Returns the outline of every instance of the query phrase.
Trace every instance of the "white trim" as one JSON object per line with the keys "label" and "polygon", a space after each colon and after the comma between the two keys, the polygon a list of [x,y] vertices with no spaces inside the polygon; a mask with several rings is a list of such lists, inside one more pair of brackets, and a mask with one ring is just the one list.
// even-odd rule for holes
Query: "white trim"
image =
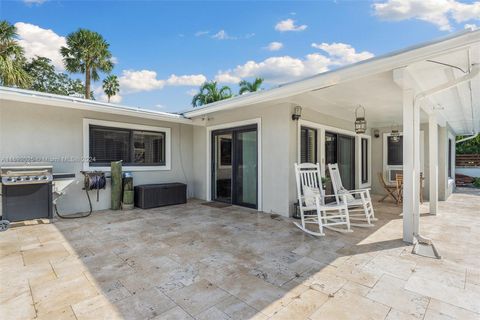
{"label": "white trim", "polygon": [[[372,141],[371,136],[363,134],[358,135],[357,142],[357,146],[358,150],[357,154],[359,158],[357,162],[358,182],[358,188],[367,188],[371,186],[372,178],[372,160],[371,156],[372,152]],[[367,165],[368,163],[367,172],[368,178],[366,183],[362,183],[362,159],[363,161],[362,152],[362,139],[367,139],[368,146],[367,147]]]}
{"label": "white trim", "polygon": [[79,98],[39,92],[14,88],[9,88],[0,86],[0,101],[17,101],[32,104],[50,107],[59,107],[69,109],[74,109],[86,111],[92,111],[147,119],[152,120],[157,120],[177,123],[194,124],[193,121],[179,114],[163,112],[114,104],[101,102]]}
{"label": "white trim", "polygon": [[449,131],[448,130],[447,139],[447,158],[448,160],[449,148],[449,140],[453,141],[451,145],[452,149],[451,156],[450,162],[451,161],[452,176],[450,177],[448,170],[448,161],[447,164],[447,179],[452,179],[454,183],[455,181],[455,174],[456,164],[455,160],[456,156],[456,142],[455,144],[456,139],[454,135]]}
{"label": "white trim", "polygon": [[[166,171],[171,170],[171,128],[152,126],[143,125],[128,123],[108,121],[85,118],[83,120],[83,155],[86,160],[90,155],[89,144],[89,125],[97,125],[118,128],[139,130],[159,132],[165,132],[165,166],[122,166],[127,171]],[[88,171],[97,170],[110,172],[110,167],[104,167],[90,166],[88,162],[83,162],[83,170]]]}
{"label": "white trim", "polygon": [[[320,164],[321,174],[324,178],[326,173],[325,154],[325,132],[331,132],[355,137],[355,164],[356,172],[355,183],[357,188],[361,186],[363,187],[367,187],[371,186],[371,174],[372,170],[371,151],[371,136],[366,134],[357,134],[353,131],[343,129],[321,124],[307,120],[299,119],[297,125],[297,163],[300,163],[301,133],[301,127],[305,127],[315,129],[317,130],[317,139],[318,143],[317,150],[317,158]],[[360,161],[361,157],[361,149],[359,146],[361,138],[365,138],[369,139],[369,152],[368,156],[369,168],[369,179],[367,183],[361,185],[361,165]]]}
{"label": "white trim", "polygon": [[263,207],[262,194],[262,138],[261,117],[252,119],[241,121],[225,123],[219,125],[207,126],[206,129],[206,144],[207,148],[206,157],[206,170],[207,174],[206,181],[206,200],[210,202],[212,198],[211,191],[211,154],[212,150],[211,141],[211,133],[216,130],[232,128],[255,124],[257,125],[257,170],[257,210],[261,212]]}

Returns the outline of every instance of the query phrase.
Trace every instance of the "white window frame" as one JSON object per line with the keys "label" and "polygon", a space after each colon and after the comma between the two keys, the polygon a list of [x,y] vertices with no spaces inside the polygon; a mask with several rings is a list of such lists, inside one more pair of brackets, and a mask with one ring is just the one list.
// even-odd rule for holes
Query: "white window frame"
{"label": "white window frame", "polygon": [[122,167],[126,171],[166,171],[171,170],[171,128],[152,126],[142,125],[129,123],[117,122],[85,118],[83,120],[83,156],[84,154],[83,170],[88,171],[96,170],[109,172],[112,169],[108,166],[90,166],[90,163],[87,161],[90,155],[89,142],[89,131],[90,125],[94,125],[117,128],[145,131],[161,132],[165,134],[165,165],[155,166],[144,166],[126,165]]}
{"label": "white window frame", "polygon": [[[359,188],[367,188],[371,186],[372,176],[372,165],[371,161],[372,161],[371,157],[372,151],[372,141],[371,136],[363,134],[359,134],[356,140],[358,153],[357,151],[358,160],[357,163],[358,164],[357,171],[359,172],[358,177],[359,180],[358,183]],[[363,166],[362,159],[363,161],[362,152],[362,139],[367,139],[368,146],[367,147],[367,165],[368,163],[367,172],[368,178],[366,183],[362,183],[362,164]]]}
{"label": "white window frame", "polygon": [[[391,135],[391,132],[384,132],[383,135],[383,173],[385,178],[388,183],[396,183],[396,180],[390,180],[388,173],[389,170],[403,170],[403,165],[388,165],[387,159],[388,157],[388,139]],[[424,157],[425,159],[425,150],[424,131],[420,129],[420,163],[421,173],[425,174]],[[398,133],[400,136],[404,136],[402,131]]]}
{"label": "white window frame", "polygon": [[[366,188],[371,186],[372,176],[372,165],[371,150],[372,146],[371,141],[371,136],[367,134],[357,134],[353,131],[343,129],[329,126],[306,120],[300,119],[297,122],[297,162],[300,163],[301,134],[300,127],[308,127],[313,129],[317,129],[317,144],[318,142],[317,151],[317,158],[319,162],[322,176],[325,177],[326,169],[325,158],[325,132],[331,132],[355,137],[355,165],[356,171],[355,184],[356,188]],[[369,139],[368,158],[368,179],[367,183],[361,183],[361,150],[360,146],[361,142],[361,138],[365,138]]]}
{"label": "white window frame", "polygon": [[206,127],[206,139],[207,143],[206,162],[206,171],[207,175],[206,179],[206,200],[211,202],[212,198],[212,192],[211,188],[212,178],[211,165],[212,141],[211,137],[212,131],[223,129],[233,128],[256,124],[257,126],[257,195],[257,211],[262,211],[263,206],[262,189],[262,134],[261,117],[252,119],[241,121],[225,123]]}
{"label": "white window frame", "polygon": [[452,142],[451,147],[452,145],[451,159],[450,157],[452,172],[451,171],[452,177],[449,176],[448,167],[448,161],[446,165],[447,167],[447,177],[448,183],[449,185],[454,184],[455,180],[456,164],[455,160],[456,156],[456,139],[454,135],[449,132],[448,131],[447,138],[447,154],[446,156],[448,160],[449,149],[448,151],[449,144],[449,140],[453,141]]}

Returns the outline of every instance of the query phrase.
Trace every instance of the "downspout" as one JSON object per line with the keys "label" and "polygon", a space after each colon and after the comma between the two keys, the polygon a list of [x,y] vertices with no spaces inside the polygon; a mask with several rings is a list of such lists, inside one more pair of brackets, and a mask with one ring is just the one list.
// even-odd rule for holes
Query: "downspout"
{"label": "downspout", "polygon": [[[420,101],[426,98],[451,88],[457,86],[462,83],[469,81],[480,73],[480,65],[474,64],[472,67],[471,71],[467,74],[461,77],[437,86],[419,93],[415,96],[413,101],[414,113],[416,108],[420,108]],[[437,259],[442,259],[431,239],[425,237],[419,234],[414,231],[413,237],[414,239],[414,247],[412,253],[417,254],[419,249],[420,245],[423,245],[431,247],[433,254]],[[478,133],[472,137],[468,137],[468,139],[472,139],[479,134]],[[416,230],[418,226],[413,225],[413,230]],[[413,219],[414,224],[417,219]],[[417,149],[415,146],[415,150]]]}
{"label": "downspout", "polygon": [[456,140],[456,144],[462,143],[463,142],[476,138],[479,134],[479,132],[475,133],[474,135],[466,137],[457,141]]}

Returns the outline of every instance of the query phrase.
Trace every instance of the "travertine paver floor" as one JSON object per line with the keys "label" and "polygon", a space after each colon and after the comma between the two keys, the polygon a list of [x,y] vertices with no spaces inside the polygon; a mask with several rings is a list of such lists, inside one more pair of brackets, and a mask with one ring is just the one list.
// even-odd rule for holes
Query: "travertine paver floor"
{"label": "travertine paver floor", "polygon": [[444,259],[437,260],[411,255],[411,248],[401,241],[402,221],[399,216],[400,208],[392,204],[375,203],[378,220],[375,229],[357,228],[350,234],[329,233],[323,238],[315,238],[304,234],[287,219],[236,207],[219,209],[202,205],[200,201],[191,201],[185,205],[146,210],[95,212],[91,217],[77,220],[57,220],[52,224],[13,228],[0,234],[0,289],[0,319],[311,319],[480,319],[480,192],[456,193],[446,202],[441,202],[439,216],[422,215],[421,228],[425,235],[434,239]]}

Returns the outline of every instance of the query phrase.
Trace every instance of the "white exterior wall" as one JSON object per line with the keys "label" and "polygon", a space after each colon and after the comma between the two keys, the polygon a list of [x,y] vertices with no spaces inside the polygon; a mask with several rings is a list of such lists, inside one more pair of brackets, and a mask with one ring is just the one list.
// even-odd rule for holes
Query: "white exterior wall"
{"label": "white exterior wall", "polygon": [[[297,194],[294,167],[294,163],[298,162],[299,149],[300,147],[298,139],[299,122],[291,120],[291,114],[293,114],[294,105],[290,109],[289,119],[290,127],[290,139],[291,143],[289,152],[290,156],[289,173],[290,171],[289,195],[290,211],[290,215],[293,214],[293,203],[297,201]],[[324,114],[309,108],[303,108],[302,113],[301,120],[310,122],[322,126],[332,127],[352,132],[353,134],[353,122],[351,122]],[[320,130],[317,130],[317,149],[318,155],[317,159],[320,164],[323,161],[321,153],[322,147],[321,143]],[[306,128],[310,126],[305,123]],[[360,160],[356,157],[356,162]]]}
{"label": "white exterior wall", "polygon": [[[183,182],[188,184],[188,196],[206,200],[209,191],[208,187],[207,150],[207,127],[255,119],[260,119],[261,123],[261,200],[261,210],[270,213],[276,213],[286,216],[291,215],[296,197],[296,186],[293,165],[298,159],[298,122],[291,119],[294,103],[280,103],[258,104],[247,107],[213,113],[203,118],[194,119],[195,126],[95,112],[10,102],[0,107],[0,159],[29,156],[50,158],[59,157],[83,158],[83,119],[86,118],[171,128],[171,170],[163,171],[143,171],[134,172],[134,184],[173,182]],[[60,210],[65,213],[83,212],[89,209],[82,186],[84,177],[79,173],[83,168],[81,162],[67,163],[53,163],[55,172],[72,172],[76,174],[76,183],[72,185],[58,204]],[[450,128],[439,128],[439,200],[445,200],[452,193],[454,186],[447,176],[448,136],[452,134]],[[377,172],[383,171],[383,133],[391,131],[389,127],[380,129],[380,137],[376,139],[371,131],[371,154],[370,163],[372,167],[370,178],[373,193],[384,193],[378,182]],[[300,119],[321,125],[351,131],[354,123],[323,114],[309,108],[304,108]],[[425,200],[428,198],[428,125],[421,125],[424,132]],[[100,202],[93,201],[94,210],[108,209],[110,205],[110,189],[100,191]],[[319,161],[322,161],[318,145]]]}
{"label": "white exterior wall", "polygon": [[[83,119],[87,118],[127,123],[171,128],[171,170],[161,171],[143,171],[133,172],[134,181],[135,185],[151,183],[178,182],[188,183],[188,195],[193,196],[193,168],[192,161],[193,127],[189,125],[115,115],[103,113],[27,104],[16,102],[2,103],[0,110],[0,160],[18,157],[41,157],[45,158],[70,157],[80,160],[83,156]],[[64,213],[84,212],[88,210],[88,205],[85,193],[82,189],[83,185],[83,176],[79,173],[82,169],[82,162],[53,162],[54,172],[70,172],[76,174],[76,182],[69,187],[66,195],[58,201],[59,210]],[[95,211],[110,208],[110,192],[109,181],[107,181],[107,190],[100,190],[100,201],[96,203],[96,196],[91,192],[92,203]]]}
{"label": "white exterior wall", "polygon": [[261,193],[259,201],[262,212],[275,213],[288,216],[289,210],[289,197],[290,163],[289,156],[291,140],[290,130],[291,116],[290,110],[291,104],[273,104],[255,105],[247,107],[213,113],[205,116],[206,121],[198,117],[195,122],[204,124],[204,127],[194,127],[193,156],[195,197],[202,199],[207,199],[208,190],[207,181],[212,178],[207,176],[207,158],[211,155],[207,153],[207,143],[210,143],[210,136],[207,142],[207,127],[257,119],[260,119],[261,133],[261,176]]}
{"label": "white exterior wall", "polygon": [[[373,128],[370,130],[372,138],[372,186],[371,184],[372,193],[382,195],[386,194],[379,180],[378,173],[386,174],[384,168],[384,152],[385,154],[384,145],[384,134],[390,133],[393,127],[381,127],[379,128]],[[422,171],[425,177],[424,184],[424,199],[428,199],[429,193],[429,165],[428,124],[421,124],[420,128],[421,132],[421,139],[423,136],[423,140],[421,143],[422,148],[421,165],[423,165]],[[377,139],[374,135],[374,130],[378,130],[380,135]],[[402,132],[402,126],[396,126],[395,128]]]}

